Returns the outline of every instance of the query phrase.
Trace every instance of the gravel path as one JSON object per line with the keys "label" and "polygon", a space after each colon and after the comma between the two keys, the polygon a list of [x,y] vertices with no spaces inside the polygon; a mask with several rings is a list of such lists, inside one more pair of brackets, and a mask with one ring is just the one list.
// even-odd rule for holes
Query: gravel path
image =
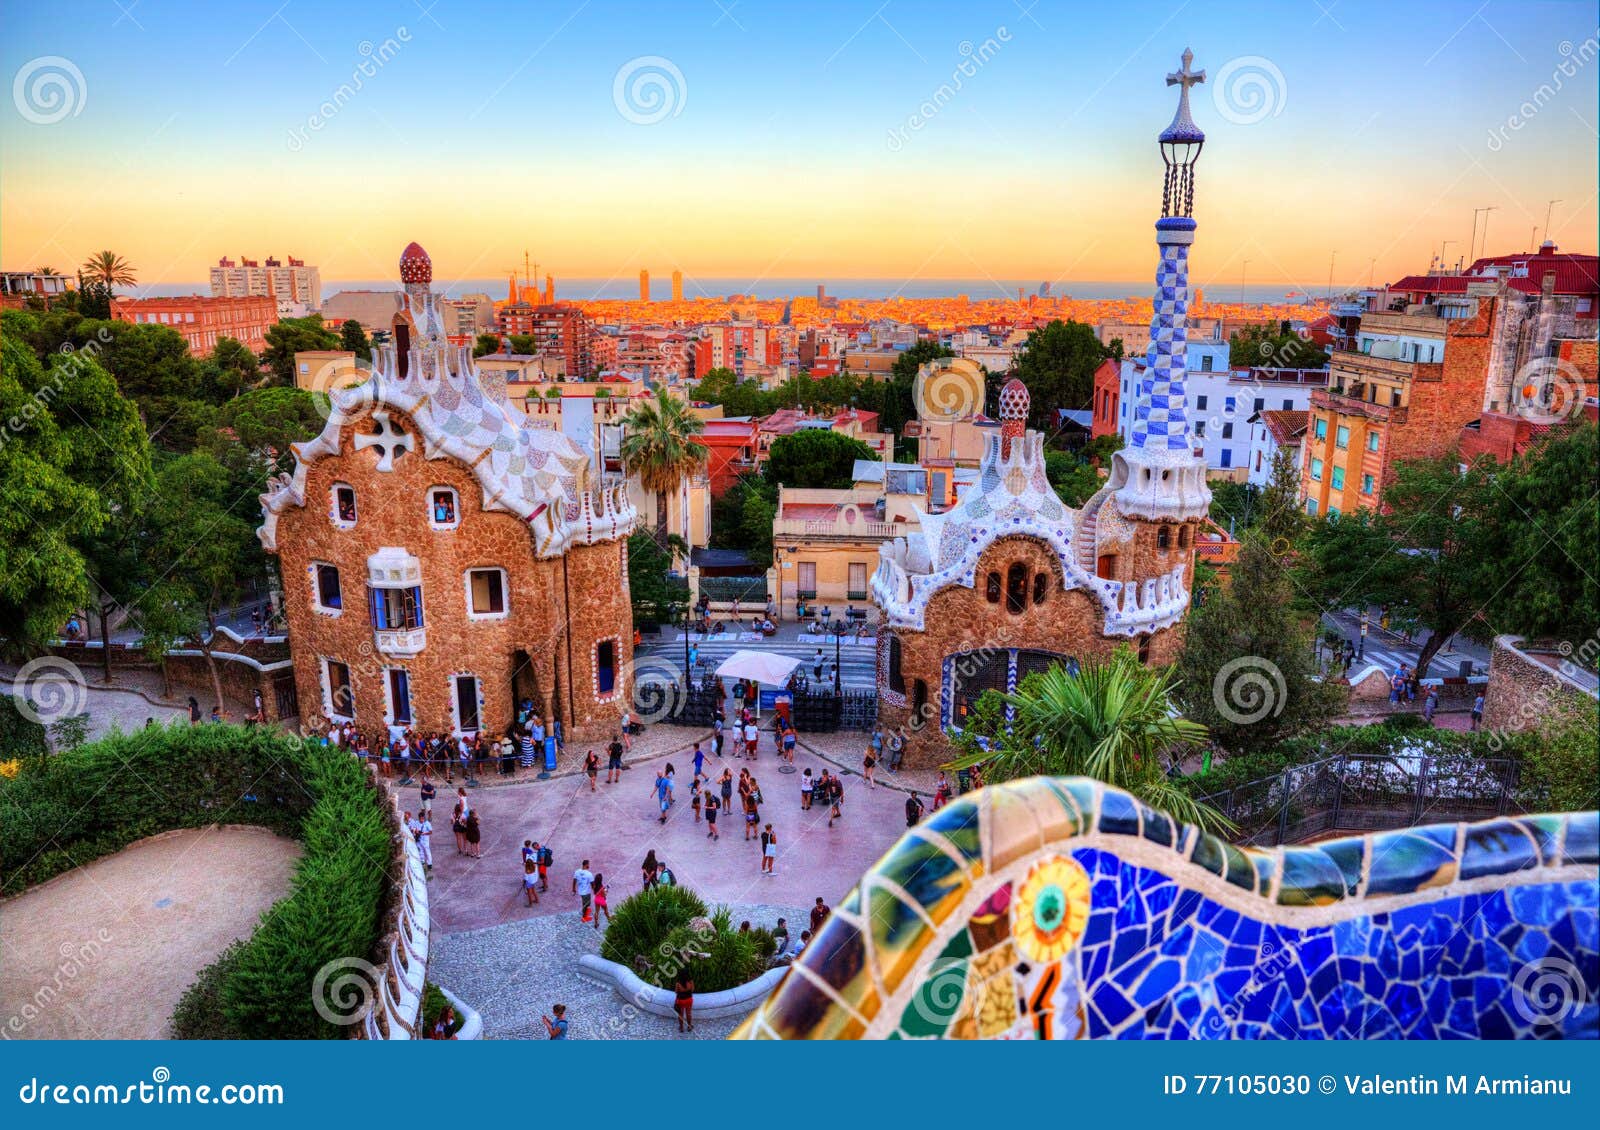
{"label": "gravel path", "polygon": [[[578,975],[577,956],[599,951],[599,933],[570,913],[529,919],[471,931],[434,937],[428,976],[481,1013],[486,1039],[547,1039],[542,1018],[555,1003],[566,1003],[571,1039],[680,1039],[675,1019],[658,1017],[633,1008],[611,988],[582,978]],[[784,916],[795,939],[808,916],[806,909],[757,904],[732,906],[732,919],[770,928]],[[688,1039],[726,1039],[744,1017],[700,1020]]]}

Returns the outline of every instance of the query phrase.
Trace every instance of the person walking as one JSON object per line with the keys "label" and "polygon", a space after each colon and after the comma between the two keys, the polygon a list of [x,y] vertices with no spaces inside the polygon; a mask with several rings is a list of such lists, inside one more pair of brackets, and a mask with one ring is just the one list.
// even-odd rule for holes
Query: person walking
{"label": "person walking", "polygon": [[828,798],[831,805],[828,827],[832,827],[835,820],[842,817],[842,804],[844,797],[844,790],[841,776],[833,775],[829,777]]}
{"label": "person walking", "polygon": [[797,731],[792,723],[786,722],[783,728],[782,745],[783,756],[787,763],[793,766],[797,742]]}
{"label": "person walking", "polygon": [[618,783],[623,766],[623,760],[624,747],[619,733],[614,733],[613,738],[608,748],[608,760],[607,783]]}
{"label": "person walking", "polygon": [[693,746],[692,756],[694,780],[697,782],[704,777],[705,756],[700,742],[696,741]]}
{"label": "person walking", "polygon": [[608,897],[603,874],[596,873],[593,882],[593,916],[594,928],[598,931],[600,927],[600,919],[603,914],[609,926],[610,917],[608,906]]}
{"label": "person walking", "polygon": [[876,766],[876,754],[873,746],[869,745],[865,752],[863,760],[863,775],[870,789],[875,789],[874,775]]}
{"label": "person walking", "polygon": [[949,781],[943,769],[938,771],[935,784],[934,799],[932,807],[933,811],[937,811],[949,801],[951,794]]}
{"label": "person walking", "polygon": [[667,819],[668,810],[671,804],[671,781],[664,773],[658,775],[655,779],[653,790],[656,796],[660,814],[657,822],[664,825]]}
{"label": "person walking", "polygon": [[1424,718],[1431,726],[1437,709],[1438,701],[1438,691],[1436,687],[1430,685],[1425,696],[1423,710]]}
{"label": "person walking", "polygon": [[753,716],[745,723],[743,731],[747,757],[754,762],[758,757],[759,730],[756,722]]}
{"label": "person walking", "polygon": [[722,758],[725,737],[724,732],[724,721],[720,707],[713,723],[713,749],[716,757]]}
{"label": "person walking", "polygon": [[1485,697],[1480,693],[1475,696],[1472,706],[1470,716],[1471,722],[1470,727],[1473,732],[1477,732],[1480,728],[1484,711]]}
{"label": "person walking", "polygon": [[584,859],[578,869],[574,872],[572,889],[580,901],[580,921],[587,923],[591,918],[595,876],[589,869],[590,860]]}
{"label": "person walking", "polygon": [[775,874],[775,861],[778,853],[777,838],[772,826],[769,822],[762,834],[761,845],[762,857],[761,870],[763,874],[770,875]]}
{"label": "person walking", "polygon": [[890,734],[888,740],[889,757],[888,770],[892,773],[898,773],[903,763],[904,751],[904,737],[897,731]]}
{"label": "person walking", "polygon": [[820,647],[815,650],[815,652],[812,663],[812,668],[813,678],[820,682],[822,675],[824,660],[824,656]]}
{"label": "person walking", "polygon": [[533,859],[525,856],[523,883],[527,905],[531,907],[539,902],[539,897],[537,892],[538,880],[537,864]]}
{"label": "person walking", "polygon": [[[732,802],[735,786],[734,780],[731,769],[725,769],[719,783],[719,789],[721,800],[721,810],[730,815],[733,811]],[[745,772],[741,770],[741,780]]]}
{"label": "person walking", "polygon": [[803,770],[800,782],[801,811],[807,811],[811,809],[815,783],[810,767]]}
{"label": "person walking", "polygon": [[654,848],[648,850],[647,854],[641,866],[644,890],[656,885],[659,879],[660,865]]}
{"label": "person walking", "polygon": [[584,762],[584,771],[589,781],[591,792],[597,791],[597,781],[599,766],[599,756],[591,749],[586,755]]}
{"label": "person walking", "polygon": [[417,826],[414,832],[420,860],[425,870],[425,876],[431,877],[433,866],[433,860],[431,850],[431,837],[433,830],[430,811],[424,810],[418,813]]}

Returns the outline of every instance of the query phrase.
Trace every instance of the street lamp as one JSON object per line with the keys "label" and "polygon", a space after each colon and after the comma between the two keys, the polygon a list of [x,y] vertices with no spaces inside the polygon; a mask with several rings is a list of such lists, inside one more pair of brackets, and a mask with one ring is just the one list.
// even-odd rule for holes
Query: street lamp
{"label": "street lamp", "polygon": [[[841,646],[842,630],[837,630],[834,632],[835,644],[834,689],[836,696],[841,694]],[[842,629],[842,622],[835,627]]]}

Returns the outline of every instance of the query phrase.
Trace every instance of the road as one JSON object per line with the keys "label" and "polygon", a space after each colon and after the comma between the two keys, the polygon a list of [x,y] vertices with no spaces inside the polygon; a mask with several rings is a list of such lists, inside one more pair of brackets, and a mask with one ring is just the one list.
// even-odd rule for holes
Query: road
{"label": "road", "polygon": [[[712,670],[735,651],[741,649],[776,652],[799,659],[809,677],[817,648],[822,648],[825,663],[830,670],[834,662],[835,648],[832,636],[815,636],[802,633],[799,625],[784,622],[776,635],[758,640],[742,640],[725,635],[706,640],[694,635],[701,667],[708,665]],[[853,636],[847,636],[839,646],[841,683],[845,690],[873,690],[876,684],[876,641],[869,637],[859,644],[853,642]],[[684,661],[684,643],[681,630],[665,626],[658,637],[645,636],[636,652],[636,659],[646,656],[658,657],[681,672]]]}
{"label": "road", "polygon": [[[1362,661],[1392,671],[1400,665],[1415,667],[1421,651],[1421,641],[1409,642],[1401,635],[1381,628],[1376,613],[1369,616],[1369,628]],[[1475,674],[1486,674],[1490,656],[1488,647],[1457,637],[1435,655],[1428,674],[1434,677],[1456,676],[1462,662],[1471,662]],[[1348,640],[1359,640],[1359,611],[1345,610],[1337,613],[1325,613],[1322,617],[1323,627],[1335,629]]]}

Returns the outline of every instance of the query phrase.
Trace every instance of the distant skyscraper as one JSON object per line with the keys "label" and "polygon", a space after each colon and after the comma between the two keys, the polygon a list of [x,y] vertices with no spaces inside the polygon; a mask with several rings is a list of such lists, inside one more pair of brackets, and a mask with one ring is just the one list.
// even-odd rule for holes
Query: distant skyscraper
{"label": "distant skyscraper", "polygon": [[550,304],[555,302],[556,292],[554,280],[552,275],[547,273],[545,276],[545,283],[544,292],[542,296],[543,303]]}
{"label": "distant skyscraper", "polygon": [[640,298],[641,302],[650,302],[650,282],[648,270],[641,270],[639,276]]}
{"label": "distant skyscraper", "polygon": [[1020,305],[1024,300],[1024,287],[1017,287],[1017,299]]}
{"label": "distant skyscraper", "polygon": [[825,288],[825,284],[818,284],[817,289],[817,300],[820,304],[826,299]]}
{"label": "distant skyscraper", "polygon": [[1052,285],[1051,281],[1045,281],[1040,284],[1038,292],[1039,296],[1043,298],[1047,298],[1051,295]]}
{"label": "distant skyscraper", "polygon": [[291,256],[284,262],[272,257],[260,261],[242,258],[238,262],[223,256],[210,271],[210,289],[213,297],[273,297],[281,316],[287,316],[296,306],[315,312],[322,304],[321,284],[319,269]]}
{"label": "distant skyscraper", "polygon": [[671,277],[672,300],[675,304],[683,301],[683,275],[681,270],[674,270]]}

